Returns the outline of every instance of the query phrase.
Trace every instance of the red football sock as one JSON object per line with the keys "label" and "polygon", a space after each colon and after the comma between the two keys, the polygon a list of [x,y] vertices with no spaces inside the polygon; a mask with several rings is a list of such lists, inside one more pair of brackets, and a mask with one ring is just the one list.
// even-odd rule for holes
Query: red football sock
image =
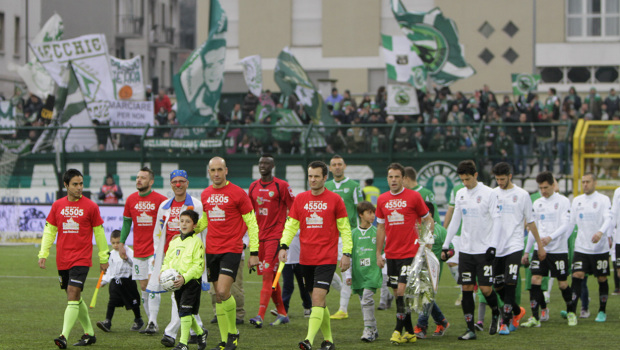
{"label": "red football sock", "polygon": [[272,294],[271,296],[279,314],[286,316],[288,314],[287,313],[284,307],[281,292],[281,288],[279,283],[278,283],[275,290],[272,290]]}
{"label": "red football sock", "polygon": [[264,320],[267,307],[272,294],[272,285],[274,277],[274,273],[272,268],[268,268],[263,270],[263,276],[262,274],[263,279],[262,288],[260,294],[260,299],[259,310],[258,314]]}

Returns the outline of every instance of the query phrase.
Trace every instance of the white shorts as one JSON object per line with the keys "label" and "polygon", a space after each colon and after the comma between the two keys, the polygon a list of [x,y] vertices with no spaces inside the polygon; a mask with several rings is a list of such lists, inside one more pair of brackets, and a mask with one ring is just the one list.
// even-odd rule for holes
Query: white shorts
{"label": "white shorts", "polygon": [[453,240],[451,242],[454,248],[454,254],[451,258],[446,261],[446,263],[453,263],[458,265],[459,257],[459,250],[460,236],[454,236]]}
{"label": "white shorts", "polygon": [[146,259],[136,258],[134,257],[133,261],[134,263],[134,267],[132,275],[132,280],[148,280],[150,275],[153,273],[154,266],[153,265],[154,259],[154,255]]}

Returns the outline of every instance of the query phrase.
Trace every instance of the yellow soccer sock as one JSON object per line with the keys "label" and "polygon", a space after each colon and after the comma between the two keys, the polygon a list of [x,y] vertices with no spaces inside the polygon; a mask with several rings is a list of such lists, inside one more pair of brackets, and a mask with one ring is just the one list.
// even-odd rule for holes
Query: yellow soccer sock
{"label": "yellow soccer sock", "polygon": [[63,329],[61,334],[68,338],[71,330],[75,323],[78,318],[79,312],[79,301],[68,301],[67,307],[65,311],[63,322]]}
{"label": "yellow soccer sock", "polygon": [[191,320],[191,329],[193,329],[196,334],[197,335],[199,336],[203,334],[203,330],[202,329],[199,325],[196,319],[195,315],[192,315]]}
{"label": "yellow soccer sock", "polygon": [[80,298],[79,305],[79,309],[78,320],[80,323],[85,333],[90,335],[94,335],[94,331],[91,320],[89,314],[88,307],[85,302],[81,299]]}
{"label": "yellow soccer sock", "polygon": [[228,338],[228,323],[224,309],[223,302],[219,302],[221,303],[216,303],[216,312],[219,330],[221,335],[222,342],[226,342]]}
{"label": "yellow soccer sock", "polygon": [[330,317],[330,313],[328,308],[327,305],[324,309],[324,313],[322,322],[320,328],[325,340],[327,340],[333,343],[333,338],[331,330]]}
{"label": "yellow soccer sock", "polygon": [[[226,315],[226,319],[228,322],[228,333],[233,334],[237,334],[236,319],[236,301],[232,295],[228,299],[223,301],[222,304],[224,308],[224,311]],[[218,319],[219,321],[219,316]]]}
{"label": "yellow soccer sock", "polygon": [[314,307],[313,305],[309,320],[308,332],[306,339],[312,344],[315,337],[322,325],[325,312],[325,308],[321,307]]}
{"label": "yellow soccer sock", "polygon": [[181,327],[180,328],[180,335],[179,342],[183,344],[187,345],[190,333],[190,329],[192,324],[192,320],[193,316],[189,315],[188,316],[184,316],[180,318]]}

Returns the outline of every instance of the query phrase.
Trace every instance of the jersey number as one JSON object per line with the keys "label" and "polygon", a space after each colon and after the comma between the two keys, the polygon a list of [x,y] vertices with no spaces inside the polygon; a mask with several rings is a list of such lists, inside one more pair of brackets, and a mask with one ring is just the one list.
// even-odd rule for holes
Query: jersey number
{"label": "jersey number", "polygon": [[363,258],[365,259],[360,259],[360,266],[369,266],[371,265],[370,258]]}
{"label": "jersey number", "polygon": [[555,261],[556,269],[559,270],[563,270],[561,271],[565,270],[566,266],[565,268],[565,262],[562,260],[557,260],[559,261]]}
{"label": "jersey number", "polygon": [[608,265],[608,261],[606,260],[600,260],[598,261],[597,262],[597,270],[603,270],[603,271],[607,270]]}
{"label": "jersey number", "polygon": [[514,275],[516,275],[518,271],[518,267],[520,267],[516,264],[512,264],[510,265],[509,266],[509,274]]}
{"label": "jersey number", "polygon": [[488,265],[484,266],[483,265],[484,272],[484,276],[492,276],[492,266]]}

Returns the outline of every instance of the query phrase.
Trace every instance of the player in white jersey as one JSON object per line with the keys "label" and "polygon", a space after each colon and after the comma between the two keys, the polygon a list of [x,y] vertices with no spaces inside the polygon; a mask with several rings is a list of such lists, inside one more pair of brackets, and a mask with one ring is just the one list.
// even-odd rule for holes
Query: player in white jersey
{"label": "player in white jersey", "polygon": [[529,193],[512,183],[512,173],[510,165],[504,161],[495,165],[492,170],[498,185],[493,191],[497,196],[499,204],[502,228],[493,268],[495,289],[504,303],[503,312],[503,322],[499,331],[499,335],[509,335],[511,331],[517,331],[520,321],[525,315],[525,309],[518,305],[516,301],[516,287],[519,276],[519,270],[524,247],[524,222],[533,235],[538,245],[538,256],[541,260],[545,260],[545,250],[539,236],[536,224],[532,215],[532,204]]}
{"label": "player in white jersey", "polygon": [[575,313],[579,297],[581,293],[583,280],[586,273],[597,277],[599,284],[599,298],[600,302],[599,311],[595,321],[600,322],[606,322],[606,306],[609,289],[607,278],[610,274],[609,259],[610,245],[607,232],[612,225],[611,203],[609,197],[596,191],[596,176],[591,173],[586,173],[582,178],[582,187],[584,194],[575,197],[572,203],[570,221],[571,225],[577,225],[578,231],[575,243],[572,271],[573,302],[567,316],[569,326],[577,326],[577,319]]}
{"label": "player in white jersey", "polygon": [[[554,178],[551,172],[545,171],[537,175],[536,179],[542,197],[533,202],[533,212],[542,242],[545,247],[546,257],[542,262],[539,258],[538,250],[534,250],[532,261],[529,262],[531,273],[530,305],[532,310],[532,315],[527,322],[523,323],[521,327],[541,327],[539,312],[541,304],[546,303],[541,287],[543,278],[550,274],[552,278],[557,278],[562,295],[568,310],[572,301],[572,290],[567,281],[569,271],[568,260],[568,240],[574,226],[570,226],[570,201],[564,196],[554,191]],[[530,232],[527,245],[522,260],[523,265],[528,265],[529,255],[533,245],[533,236]]]}
{"label": "player in white jersey", "polygon": [[[615,259],[617,276],[620,277],[620,187],[615,190],[612,202],[612,213],[614,221],[612,223],[612,227],[615,227],[615,235],[614,239],[615,245]],[[618,286],[616,283],[616,287]]]}
{"label": "player in white jersey", "polygon": [[479,287],[492,311],[492,320],[489,332],[492,335],[497,333],[500,318],[497,295],[493,289],[493,262],[500,235],[501,223],[497,196],[492,189],[477,181],[478,174],[474,163],[470,161],[461,161],[457,168],[457,172],[465,187],[457,192],[454,213],[448,229],[447,236],[442,248],[442,259],[447,261],[449,245],[461,224],[461,232],[459,262],[459,282],[462,286],[462,307],[468,329],[458,340],[469,340],[476,339],[474,320],[475,303],[473,294],[476,281]]}

